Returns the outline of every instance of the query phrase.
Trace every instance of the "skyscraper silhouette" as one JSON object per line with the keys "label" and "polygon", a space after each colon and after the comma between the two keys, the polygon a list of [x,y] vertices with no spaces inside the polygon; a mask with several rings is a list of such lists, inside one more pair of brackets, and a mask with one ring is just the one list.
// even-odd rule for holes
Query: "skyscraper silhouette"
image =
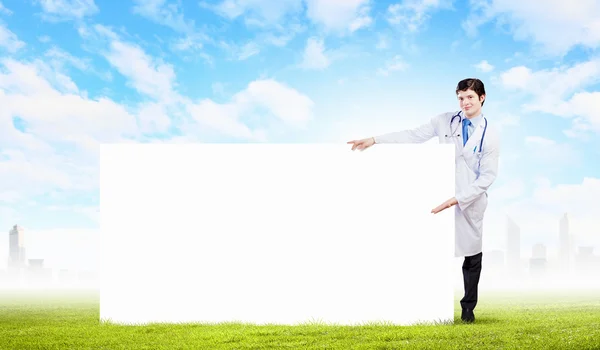
{"label": "skyscraper silhouette", "polygon": [[26,264],[25,246],[24,237],[24,232],[23,228],[18,226],[19,225],[14,225],[12,229],[9,232],[9,254],[8,269],[18,269],[25,268]]}
{"label": "skyscraper silhouette", "polygon": [[569,218],[566,212],[560,220],[559,227],[559,269],[564,272],[570,271],[571,263],[571,244],[572,246],[571,237],[569,231]]}
{"label": "skyscraper silhouette", "polygon": [[507,254],[506,252],[507,260],[506,258],[507,268],[509,273],[514,273],[518,274],[520,271],[520,228],[511,218],[507,216]]}

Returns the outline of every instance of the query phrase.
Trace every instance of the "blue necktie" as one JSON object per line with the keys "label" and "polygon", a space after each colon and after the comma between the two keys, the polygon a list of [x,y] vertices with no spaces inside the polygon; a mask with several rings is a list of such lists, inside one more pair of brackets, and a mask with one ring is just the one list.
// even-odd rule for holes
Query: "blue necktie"
{"label": "blue necktie", "polygon": [[463,118],[463,125],[462,129],[463,137],[463,146],[465,145],[468,139],[468,126],[472,124],[471,123],[470,120],[465,118],[464,120]]}

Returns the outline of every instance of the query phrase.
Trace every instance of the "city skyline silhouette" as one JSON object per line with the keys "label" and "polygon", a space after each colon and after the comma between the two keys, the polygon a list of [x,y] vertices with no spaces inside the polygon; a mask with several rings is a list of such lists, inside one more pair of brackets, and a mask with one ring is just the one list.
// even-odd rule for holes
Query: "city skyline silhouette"
{"label": "city skyline silhouette", "polygon": [[[562,281],[569,283],[577,282],[572,286],[590,286],[600,286],[600,279],[597,274],[600,270],[600,255],[595,250],[595,246],[577,244],[570,230],[569,214],[565,213],[556,221],[558,229],[554,239],[557,243],[557,248],[553,252],[544,243],[535,243],[531,246],[523,246],[522,241],[526,233],[522,232],[520,226],[510,216],[506,215],[505,242],[505,249],[484,249],[484,272],[482,276],[482,288],[518,288],[520,283],[523,288],[537,284],[543,286],[550,282]],[[98,288],[98,269],[81,269],[76,266],[69,268],[46,267],[46,259],[38,254],[33,258],[27,257],[27,231],[16,223],[8,231],[7,239],[8,245],[8,257],[5,268],[0,268],[0,288],[20,285],[43,286],[62,286]],[[458,287],[461,281],[457,278],[455,282]]]}

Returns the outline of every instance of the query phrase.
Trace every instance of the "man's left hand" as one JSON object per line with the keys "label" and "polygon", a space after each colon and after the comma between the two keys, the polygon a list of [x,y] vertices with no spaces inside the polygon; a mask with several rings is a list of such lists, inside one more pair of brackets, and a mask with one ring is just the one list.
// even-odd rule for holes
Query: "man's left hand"
{"label": "man's left hand", "polygon": [[446,201],[437,207],[433,209],[432,209],[431,213],[436,214],[444,210],[445,209],[452,207],[452,206],[457,204],[458,202],[455,197],[452,198]]}

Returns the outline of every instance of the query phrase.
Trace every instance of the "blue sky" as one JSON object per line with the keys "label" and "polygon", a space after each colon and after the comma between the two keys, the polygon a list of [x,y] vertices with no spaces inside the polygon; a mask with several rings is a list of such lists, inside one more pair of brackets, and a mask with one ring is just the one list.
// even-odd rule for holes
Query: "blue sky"
{"label": "blue sky", "polygon": [[95,232],[99,225],[98,144],[105,142],[341,142],[419,125],[435,114],[458,109],[454,90],[457,82],[466,77],[478,77],[485,82],[488,95],[483,112],[502,133],[501,172],[493,188],[486,226],[485,249],[505,249],[506,214],[520,224],[523,241],[522,256],[530,256],[532,243],[545,243],[551,254],[558,240],[558,221],[564,212],[569,212],[576,245],[594,245],[600,251],[599,222],[595,210],[600,192],[600,55],[600,4],[594,0],[573,2],[566,10],[561,1],[545,1],[544,7],[520,0],[413,0],[383,1],[353,0],[237,0],[201,1],[0,0],[0,226],[7,230],[17,222],[35,236],[55,232]]}

